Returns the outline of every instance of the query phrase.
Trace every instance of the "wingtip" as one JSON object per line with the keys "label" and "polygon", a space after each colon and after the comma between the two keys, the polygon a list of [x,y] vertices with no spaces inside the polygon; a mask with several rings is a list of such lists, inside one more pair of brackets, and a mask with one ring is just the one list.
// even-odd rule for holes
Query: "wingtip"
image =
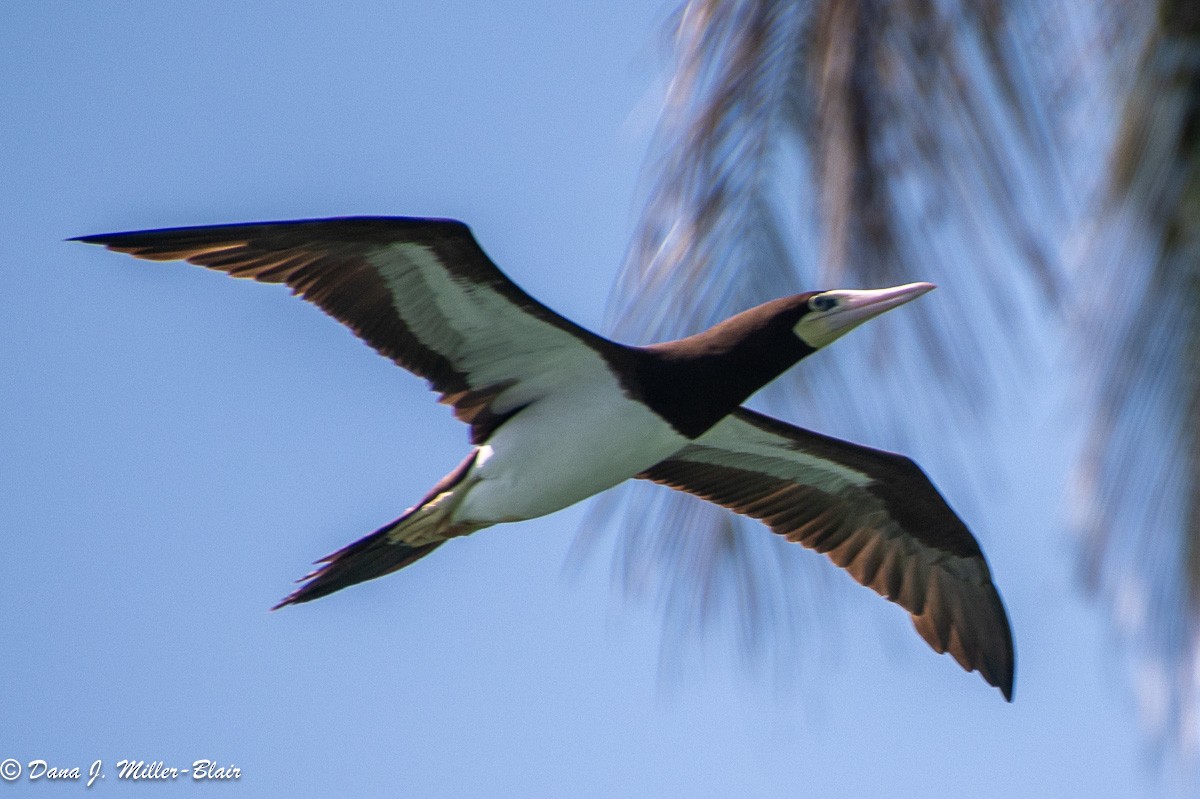
{"label": "wingtip", "polygon": [[1013,702],[1017,664],[1016,648],[1008,615],[997,591],[996,597],[1003,614],[1003,625],[1006,644],[1000,674],[1002,675],[997,686],[1001,691],[1008,703]]}
{"label": "wingtip", "polygon": [[1005,699],[1008,703],[1012,703],[1014,700],[1015,676],[1015,668],[1011,668],[1006,672],[1006,677],[1002,679],[996,687],[1000,690]]}
{"label": "wingtip", "polygon": [[985,665],[979,668],[980,675],[991,685],[997,688],[1002,694],[1007,703],[1013,703],[1015,680],[1015,659],[1010,641],[1009,656],[996,668],[989,668]]}
{"label": "wingtip", "polygon": [[119,248],[118,240],[128,234],[116,233],[106,233],[104,234],[91,234],[73,237],[63,240],[69,243],[81,243],[101,246],[116,251],[120,251]]}
{"label": "wingtip", "polygon": [[1008,635],[1007,647],[1001,651],[998,660],[985,657],[983,661],[975,664],[974,668],[986,682],[999,690],[1008,704],[1013,702],[1016,670],[1015,654],[1012,643],[1011,634],[1006,628]]}

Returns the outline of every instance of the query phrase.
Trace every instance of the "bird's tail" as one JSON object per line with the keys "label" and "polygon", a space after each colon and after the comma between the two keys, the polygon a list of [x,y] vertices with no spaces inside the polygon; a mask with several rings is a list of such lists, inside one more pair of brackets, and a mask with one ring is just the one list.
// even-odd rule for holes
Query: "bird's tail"
{"label": "bird's tail", "polygon": [[453,489],[463,482],[475,461],[476,454],[472,453],[463,463],[438,483],[423,500],[399,518],[351,544],[317,561],[318,568],[299,580],[303,585],[274,606],[272,611],[287,605],[311,601],[357,583],[383,576],[400,569],[427,555],[450,538],[470,534],[480,527],[449,523],[450,512],[462,497],[455,497]]}

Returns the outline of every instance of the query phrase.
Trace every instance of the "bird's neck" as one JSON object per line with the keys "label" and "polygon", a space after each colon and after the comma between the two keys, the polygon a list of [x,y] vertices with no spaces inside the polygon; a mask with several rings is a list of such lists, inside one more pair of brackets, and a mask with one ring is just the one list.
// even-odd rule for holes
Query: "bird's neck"
{"label": "bird's neck", "polygon": [[730,330],[717,327],[681,340],[636,349],[635,386],[629,386],[634,394],[685,436],[696,438],[738,407],[750,396],[813,351],[788,329],[781,331],[778,326],[750,327],[732,336]]}

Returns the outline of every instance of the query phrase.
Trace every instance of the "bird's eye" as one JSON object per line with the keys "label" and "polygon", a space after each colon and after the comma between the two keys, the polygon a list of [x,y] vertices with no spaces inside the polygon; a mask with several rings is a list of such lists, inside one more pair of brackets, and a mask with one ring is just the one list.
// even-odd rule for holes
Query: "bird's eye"
{"label": "bird's eye", "polygon": [[836,298],[826,295],[816,295],[810,299],[809,304],[810,309],[816,311],[827,311],[837,306],[838,302]]}

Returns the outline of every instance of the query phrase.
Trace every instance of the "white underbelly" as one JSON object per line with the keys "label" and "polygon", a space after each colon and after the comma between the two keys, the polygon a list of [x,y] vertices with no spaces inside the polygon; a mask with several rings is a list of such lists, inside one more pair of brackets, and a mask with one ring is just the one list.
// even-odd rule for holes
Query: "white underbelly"
{"label": "white underbelly", "polygon": [[550,514],[627,480],[684,447],[689,441],[644,405],[617,394],[615,384],[597,386],[578,385],[575,390],[538,401],[501,426],[479,451],[469,489],[453,515],[455,521],[489,524],[522,520]]}

